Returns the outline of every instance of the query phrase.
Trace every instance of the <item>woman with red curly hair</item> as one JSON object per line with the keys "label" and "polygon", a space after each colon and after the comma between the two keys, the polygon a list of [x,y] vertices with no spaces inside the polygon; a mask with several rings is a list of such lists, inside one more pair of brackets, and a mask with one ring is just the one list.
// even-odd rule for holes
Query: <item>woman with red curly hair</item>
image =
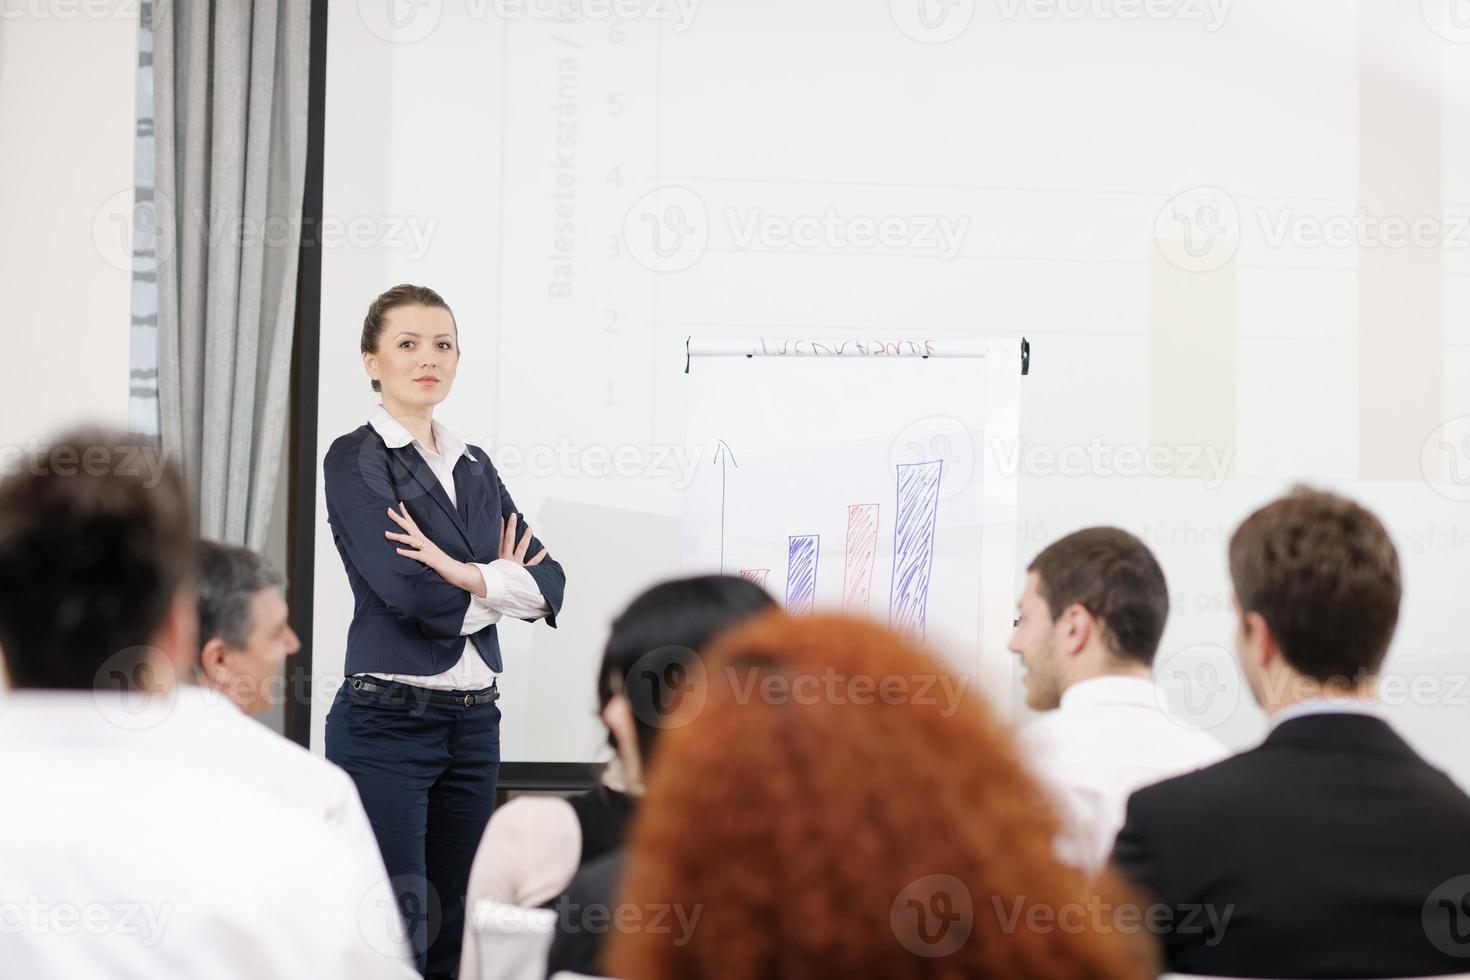
{"label": "woman with red curly hair", "polygon": [[774,612],[733,631],[708,650],[699,689],[684,686],[678,726],[665,733],[631,839],[604,967],[613,976],[642,978],[874,977],[1131,978],[1157,975],[1153,939],[1141,930],[1140,910],[1109,874],[1091,880],[1060,862],[1052,852],[1058,821],[980,696],[904,637],[870,622],[835,616],[793,617]]}

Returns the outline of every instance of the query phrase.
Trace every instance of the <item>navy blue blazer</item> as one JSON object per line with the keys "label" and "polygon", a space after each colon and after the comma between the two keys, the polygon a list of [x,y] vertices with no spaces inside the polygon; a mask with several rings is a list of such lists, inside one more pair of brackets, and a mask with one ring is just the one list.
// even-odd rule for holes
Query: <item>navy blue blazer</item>
{"label": "navy blue blazer", "polygon": [[[412,444],[391,450],[372,426],[367,424],[333,441],[323,464],[327,516],[354,595],[354,610],[347,640],[345,673],[379,672],[426,676],[445,672],[461,659],[466,638],[459,634],[472,597],[417,560],[396,553],[401,544],[383,536],[385,531],[403,532],[386,513],[401,500],[421,531],[449,556],[465,562],[488,563],[498,559],[503,517],[517,513],[517,538],[524,534],[525,522],[484,450],[466,445],[475,462],[462,455],[455,463],[453,475],[458,508],[452,504],[425,460]],[[554,628],[564,595],[565,573],[557,561],[549,556],[528,569],[550,608],[545,622]],[[467,637],[494,671],[503,670],[496,625],[490,624]],[[526,556],[533,557],[543,546],[533,537]]]}

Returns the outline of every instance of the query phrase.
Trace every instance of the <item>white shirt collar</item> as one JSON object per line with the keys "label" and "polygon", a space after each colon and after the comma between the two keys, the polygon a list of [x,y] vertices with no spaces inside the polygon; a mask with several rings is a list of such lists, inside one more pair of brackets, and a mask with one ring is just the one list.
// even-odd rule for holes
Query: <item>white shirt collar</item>
{"label": "white shirt collar", "polygon": [[1353,714],[1378,718],[1380,714],[1376,702],[1358,697],[1336,695],[1328,697],[1315,697],[1303,699],[1281,709],[1271,716],[1269,720],[1270,729],[1274,730],[1282,724],[1293,719],[1315,715],[1328,714]]}
{"label": "white shirt collar", "polygon": [[[383,439],[387,447],[395,449],[412,444],[423,450],[428,450],[409,431],[380,404],[369,419],[369,423]],[[443,457],[451,460],[463,455],[472,462],[477,462],[467,445],[437,420],[433,420],[431,424],[436,442]]]}
{"label": "white shirt collar", "polygon": [[181,680],[166,691],[155,693],[116,690],[28,689],[7,691],[0,699],[0,709],[9,724],[19,718],[37,737],[60,743],[90,743],[124,737],[131,733],[151,733],[174,730],[169,725],[188,724],[205,719],[236,716],[244,717],[224,693]]}
{"label": "white shirt collar", "polygon": [[1064,709],[1102,705],[1128,705],[1158,707],[1159,701],[1156,687],[1152,679],[1147,677],[1122,675],[1105,675],[1081,681],[1070,686],[1061,695],[1059,708]]}

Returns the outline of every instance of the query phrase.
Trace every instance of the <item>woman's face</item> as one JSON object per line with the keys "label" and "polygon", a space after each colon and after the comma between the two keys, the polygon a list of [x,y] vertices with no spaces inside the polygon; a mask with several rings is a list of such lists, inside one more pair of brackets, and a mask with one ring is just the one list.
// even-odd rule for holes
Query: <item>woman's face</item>
{"label": "woman's face", "polygon": [[395,307],[385,314],[377,351],[363,354],[364,364],[370,378],[380,382],[384,402],[408,407],[436,405],[447,397],[457,372],[459,353],[454,318],[448,310],[417,305]]}
{"label": "woman's face", "polygon": [[631,705],[622,693],[614,693],[602,710],[602,718],[614,737],[625,780],[630,792],[641,793],[643,779],[642,760],[638,745],[636,725]]}

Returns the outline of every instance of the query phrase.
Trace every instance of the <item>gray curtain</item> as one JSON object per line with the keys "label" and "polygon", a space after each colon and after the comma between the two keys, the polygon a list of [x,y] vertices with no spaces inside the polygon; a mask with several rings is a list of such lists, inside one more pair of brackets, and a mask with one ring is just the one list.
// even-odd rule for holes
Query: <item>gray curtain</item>
{"label": "gray curtain", "polygon": [[134,161],[134,201],[132,215],[133,235],[130,349],[129,428],[132,433],[159,436],[157,324],[157,292],[154,209],[154,178],[156,162],[153,81],[153,4],[145,0],[140,7],[136,88],[136,131]]}
{"label": "gray curtain", "polygon": [[156,139],[156,193],[160,428],[165,450],[176,453],[188,475],[201,536],[259,549],[265,544],[289,411],[289,377],[307,135],[309,0],[155,0],[153,13]]}

